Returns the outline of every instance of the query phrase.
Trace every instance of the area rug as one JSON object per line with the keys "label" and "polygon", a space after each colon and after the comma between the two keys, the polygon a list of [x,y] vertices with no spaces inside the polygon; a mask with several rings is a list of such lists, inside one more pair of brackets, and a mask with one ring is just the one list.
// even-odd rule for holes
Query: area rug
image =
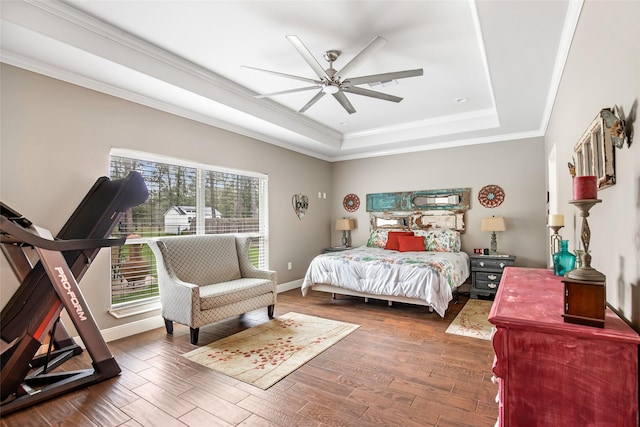
{"label": "area rug", "polygon": [[357,329],[359,325],[341,322],[313,316],[290,312],[259,325],[199,348],[183,355],[186,358],[229,376],[264,389],[268,388],[295,370]]}
{"label": "area rug", "polygon": [[465,305],[447,329],[446,333],[454,334],[483,339],[490,340],[491,338],[492,325],[487,320],[493,301],[474,299],[469,299]]}

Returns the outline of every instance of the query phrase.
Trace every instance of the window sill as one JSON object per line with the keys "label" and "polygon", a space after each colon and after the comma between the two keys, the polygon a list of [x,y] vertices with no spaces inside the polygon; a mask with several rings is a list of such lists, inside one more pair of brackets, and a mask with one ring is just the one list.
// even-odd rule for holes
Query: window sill
{"label": "window sill", "polygon": [[118,319],[125,318],[142,314],[161,309],[160,301],[154,301],[145,303],[109,310],[109,314]]}

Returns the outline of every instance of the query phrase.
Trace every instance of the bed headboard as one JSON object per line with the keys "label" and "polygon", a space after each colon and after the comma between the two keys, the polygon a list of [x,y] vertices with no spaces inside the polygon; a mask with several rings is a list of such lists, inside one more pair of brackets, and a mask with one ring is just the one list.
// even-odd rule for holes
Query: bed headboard
{"label": "bed headboard", "polygon": [[469,209],[469,202],[470,188],[455,188],[453,189],[427,190],[408,192],[367,194],[367,210],[370,214],[370,221],[371,231],[382,229],[405,230],[419,230],[443,228],[457,230],[461,232],[465,231],[464,212]]}
{"label": "bed headboard", "polygon": [[402,212],[370,212],[370,227],[372,231],[380,229],[399,230],[421,230],[443,228],[457,230],[461,232],[465,231],[464,212],[438,211],[417,211],[412,213]]}

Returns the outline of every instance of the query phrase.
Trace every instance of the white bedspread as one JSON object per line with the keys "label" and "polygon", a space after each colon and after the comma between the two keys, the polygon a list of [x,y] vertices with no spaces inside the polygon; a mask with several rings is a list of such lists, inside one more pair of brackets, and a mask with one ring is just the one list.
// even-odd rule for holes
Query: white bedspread
{"label": "white bedspread", "polygon": [[442,318],[453,295],[452,291],[463,283],[469,275],[469,256],[463,252],[402,252],[363,246],[340,252],[333,252],[320,255],[313,259],[307,271],[302,286],[302,294],[306,295],[309,288],[315,284],[327,284],[374,295],[402,296],[426,301]]}

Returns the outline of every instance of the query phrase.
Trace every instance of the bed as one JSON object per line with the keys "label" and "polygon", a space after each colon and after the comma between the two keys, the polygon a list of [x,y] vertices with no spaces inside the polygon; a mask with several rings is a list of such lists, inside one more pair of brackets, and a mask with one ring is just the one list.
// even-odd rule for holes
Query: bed
{"label": "bed", "polygon": [[341,251],[324,253],[315,257],[309,265],[301,286],[303,297],[311,290],[383,300],[428,306],[443,317],[456,289],[466,281],[470,274],[469,256],[461,250],[461,233],[464,229],[464,211],[455,206],[454,210],[399,212],[372,212],[370,234],[367,245]]}
{"label": "bed", "polygon": [[466,281],[469,275],[469,256],[464,252],[440,252],[414,251],[402,252],[376,247],[361,246],[353,249],[319,255],[313,259],[306,273],[302,286],[302,292],[305,296],[310,289],[338,294],[350,295],[423,305],[431,307],[442,317],[453,297],[454,290]]}

